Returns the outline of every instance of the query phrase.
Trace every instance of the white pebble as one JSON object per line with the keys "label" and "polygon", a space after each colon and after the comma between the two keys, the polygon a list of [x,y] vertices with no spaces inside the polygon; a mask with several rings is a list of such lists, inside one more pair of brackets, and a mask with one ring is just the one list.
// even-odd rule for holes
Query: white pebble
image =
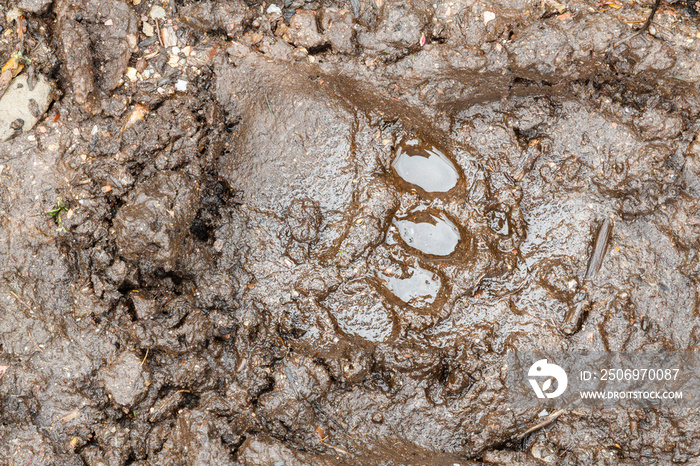
{"label": "white pebble", "polygon": [[187,90],[188,81],[184,80],[178,80],[175,85],[175,88],[177,91],[184,92]]}
{"label": "white pebble", "polygon": [[496,17],[495,13],[494,13],[490,11],[485,11],[483,15],[484,19],[484,24],[486,25],[491,21],[495,19]]}
{"label": "white pebble", "polygon": [[152,37],[155,33],[154,28],[151,24],[147,22],[143,22],[142,29],[143,33],[148,37]]}
{"label": "white pebble", "polygon": [[126,75],[129,80],[133,82],[135,82],[137,79],[137,71],[136,69],[132,67],[128,67],[127,70]]}
{"label": "white pebble", "polygon": [[266,11],[267,14],[271,14],[275,13],[278,14],[282,14],[282,9],[281,11],[280,7],[275,4],[270,4]]}
{"label": "white pebble", "polygon": [[150,17],[153,19],[163,19],[165,16],[165,11],[163,7],[156,5],[155,5],[151,8],[150,13]]}

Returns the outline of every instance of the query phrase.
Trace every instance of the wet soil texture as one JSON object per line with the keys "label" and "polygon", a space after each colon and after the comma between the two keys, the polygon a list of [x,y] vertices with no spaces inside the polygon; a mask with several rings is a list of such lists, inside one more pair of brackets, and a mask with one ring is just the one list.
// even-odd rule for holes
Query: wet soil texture
{"label": "wet soil texture", "polygon": [[[623,464],[695,462],[700,454],[699,413],[667,405],[654,410],[567,410],[553,423],[524,435],[543,415],[508,405],[503,365],[508,350],[695,350],[700,342],[699,292],[700,192],[700,99],[700,35],[692,4],[663,2],[648,32],[631,37],[648,16],[652,2],[517,1],[289,0],[282,2],[190,0],[15,0],[0,3],[0,58],[21,57],[23,68],[10,90],[31,120],[2,122],[9,139],[0,144],[0,463],[18,465],[281,464]],[[39,82],[52,87],[50,107],[27,96]]]}

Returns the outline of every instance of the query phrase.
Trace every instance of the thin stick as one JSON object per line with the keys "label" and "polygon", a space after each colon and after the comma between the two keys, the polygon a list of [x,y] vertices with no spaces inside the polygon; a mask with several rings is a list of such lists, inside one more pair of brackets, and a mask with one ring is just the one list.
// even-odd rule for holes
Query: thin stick
{"label": "thin stick", "polygon": [[159,25],[158,19],[155,19],[156,28],[157,32],[158,39],[161,46],[161,47],[165,48],[164,43],[161,36],[161,31]]}
{"label": "thin stick", "polygon": [[10,291],[11,294],[21,303],[25,306],[26,306],[29,311],[31,311],[32,310],[30,306],[19,297],[14,291]]}
{"label": "thin stick", "polygon": [[543,421],[531,427],[517,437],[518,442],[531,433],[538,430],[551,424],[564,412],[564,407],[552,413]]}
{"label": "thin stick", "polygon": [[640,35],[645,32],[649,28],[658,9],[660,4],[660,0],[656,0],[653,6],[650,14],[647,19],[639,30],[627,37],[622,39],[612,46],[615,48],[620,45]]}
{"label": "thin stick", "polygon": [[44,353],[44,350],[39,346],[37,342],[34,338],[31,333],[31,331],[28,331],[28,333],[31,339],[35,345],[38,350],[43,353]]}
{"label": "thin stick", "polygon": [[655,0],[655,2],[652,8],[651,12],[649,16],[638,32],[637,34],[639,34],[645,31],[649,28],[658,9],[660,5],[660,0]]}
{"label": "thin stick", "polygon": [[338,452],[343,453],[347,455],[352,455],[349,452],[341,448],[328,443],[324,441],[322,441],[321,444],[325,445],[329,447],[330,447]]}

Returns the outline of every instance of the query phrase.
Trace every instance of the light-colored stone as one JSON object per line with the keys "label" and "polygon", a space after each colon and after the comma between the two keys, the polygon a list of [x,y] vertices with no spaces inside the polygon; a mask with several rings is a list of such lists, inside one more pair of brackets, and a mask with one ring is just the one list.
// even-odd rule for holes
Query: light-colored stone
{"label": "light-colored stone", "polygon": [[161,27],[161,35],[163,43],[163,46],[167,48],[170,47],[176,46],[178,42],[178,39],[175,31],[172,26]]}
{"label": "light-colored stone", "polygon": [[144,34],[148,37],[152,37],[155,34],[153,25],[152,25],[148,22],[144,22],[142,26],[142,30]]}
{"label": "light-colored stone", "polygon": [[150,13],[150,17],[153,19],[163,19],[165,16],[165,12],[164,8],[158,5],[155,5],[151,8]]}
{"label": "light-colored stone", "polygon": [[[29,90],[26,74],[21,74],[14,79],[0,100],[0,141],[4,141],[15,135],[31,130],[42,117],[51,103],[54,87],[52,83],[42,76],[39,77],[34,88]],[[18,120],[23,121],[22,125]]]}

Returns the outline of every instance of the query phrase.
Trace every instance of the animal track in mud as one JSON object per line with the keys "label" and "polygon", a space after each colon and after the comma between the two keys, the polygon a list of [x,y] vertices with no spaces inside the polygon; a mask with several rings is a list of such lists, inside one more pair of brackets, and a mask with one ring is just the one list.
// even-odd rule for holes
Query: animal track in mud
{"label": "animal track in mud", "polygon": [[399,191],[399,202],[389,221],[384,241],[370,252],[368,262],[371,271],[367,280],[369,286],[358,283],[340,285],[340,295],[332,294],[325,304],[342,332],[371,341],[385,341],[395,338],[407,329],[420,330],[429,327],[448,315],[456,299],[475,290],[484,276],[496,276],[512,269],[517,259],[508,247],[498,247],[503,238],[517,237],[512,228],[508,228],[509,212],[494,205],[490,193],[488,176],[478,164],[470,160],[457,161],[449,152],[425,138],[405,135],[394,151],[389,184]]}
{"label": "animal track in mud", "polygon": [[[374,106],[335,86],[330,76],[321,86],[304,68],[291,69],[249,54],[235,66],[224,65],[219,72],[217,96],[233,115],[243,114],[232,146],[236,150],[219,158],[219,175],[241,193],[241,206],[231,212],[231,218],[215,232],[215,241],[231,266],[241,267],[250,283],[239,297],[246,306],[261,306],[280,319],[282,332],[295,336],[295,344],[332,345],[343,339],[364,343],[395,341],[410,331],[424,331],[448,316],[459,298],[474,295],[485,277],[501,278],[515,269],[520,259],[514,254],[525,234],[519,204],[522,192],[499,168],[488,168],[491,151],[477,152],[460,133],[446,133],[429,125],[417,126],[411,117],[398,118],[406,108],[391,108],[379,118]],[[287,92],[279,93],[279,79],[286,81]],[[271,101],[272,114],[265,100]]]}
{"label": "animal track in mud", "polygon": [[[441,198],[455,188],[464,177],[455,165],[441,150],[418,139],[409,139],[398,146],[392,166],[393,173],[399,178],[399,186],[403,185],[410,189],[418,188],[420,198],[445,193]],[[448,256],[454,253],[461,237],[456,225],[445,217],[445,213],[439,208],[430,210],[424,199],[420,199],[417,205],[411,206],[408,215],[402,218],[394,217],[386,244],[393,245],[401,244],[414,252],[428,256]],[[389,267],[377,273],[384,288],[404,303],[419,308],[426,308],[435,303],[443,288],[443,280],[438,273],[417,265],[412,267]]]}

